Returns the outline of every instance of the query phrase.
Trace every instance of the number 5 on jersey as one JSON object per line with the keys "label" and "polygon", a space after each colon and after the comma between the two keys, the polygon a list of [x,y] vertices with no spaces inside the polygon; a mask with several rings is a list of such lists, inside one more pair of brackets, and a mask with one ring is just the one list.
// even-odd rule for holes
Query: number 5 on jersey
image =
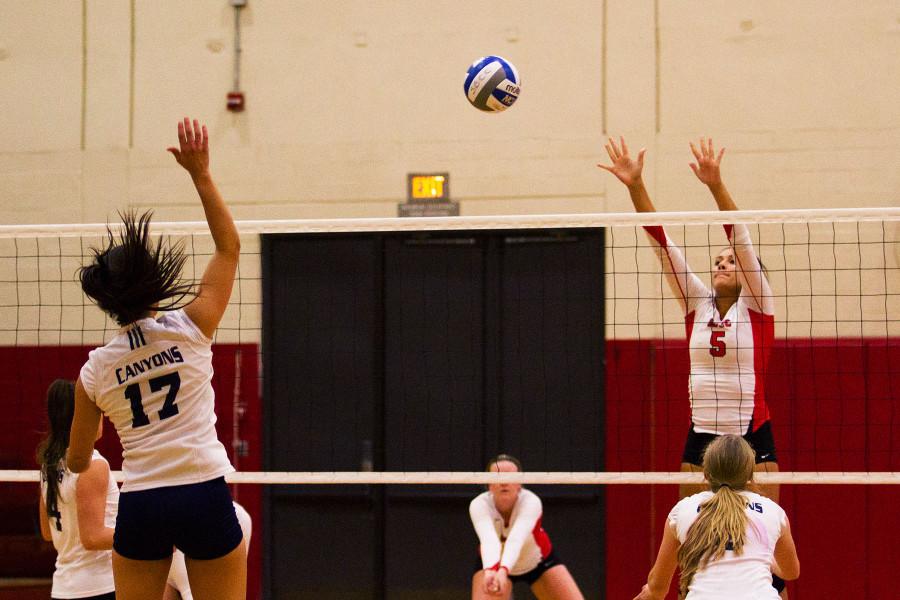
{"label": "number 5 on jersey", "polygon": [[[175,402],[180,386],[180,377],[178,371],[150,379],[149,384],[151,393],[158,392],[164,388],[168,389],[163,406],[158,412],[159,419],[163,420],[178,414],[178,407]],[[133,383],[125,388],[124,395],[130,402],[133,418],[132,424],[133,428],[149,425],[150,421],[144,410],[139,383]]]}
{"label": "number 5 on jersey", "polygon": [[723,357],[726,353],[726,345],[724,340],[722,339],[725,335],[725,331],[711,331],[710,338],[710,342],[709,354],[714,357]]}

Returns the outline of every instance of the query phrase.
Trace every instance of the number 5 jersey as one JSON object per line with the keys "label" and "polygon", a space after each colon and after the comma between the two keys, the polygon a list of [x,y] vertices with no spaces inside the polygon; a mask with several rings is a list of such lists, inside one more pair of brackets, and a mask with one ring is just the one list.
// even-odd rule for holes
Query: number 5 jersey
{"label": "number 5 jersey", "polygon": [[736,274],[742,289],[737,300],[723,316],[718,314],[714,294],[689,267],[680,248],[675,245],[661,226],[648,226],[644,228],[657,249],[666,279],[684,311],[690,357],[689,393],[694,430],[703,433],[744,435],[757,429],[770,419],[765,399],[765,374],[774,339],[774,297],[756,254],[746,225],[725,225],[725,230],[734,253]]}

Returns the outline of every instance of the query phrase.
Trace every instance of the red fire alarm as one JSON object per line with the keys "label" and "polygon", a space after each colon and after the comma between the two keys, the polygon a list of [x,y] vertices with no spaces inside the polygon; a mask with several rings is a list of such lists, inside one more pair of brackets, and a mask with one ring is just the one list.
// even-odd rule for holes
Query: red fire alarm
{"label": "red fire alarm", "polygon": [[227,95],[227,109],[232,112],[242,112],[245,108],[245,98],[243,92],[229,92]]}

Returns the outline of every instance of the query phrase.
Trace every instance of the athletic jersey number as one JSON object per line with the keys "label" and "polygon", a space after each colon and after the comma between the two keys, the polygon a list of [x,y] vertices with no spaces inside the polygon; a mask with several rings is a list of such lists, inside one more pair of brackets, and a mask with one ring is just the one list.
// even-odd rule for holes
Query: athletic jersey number
{"label": "athletic jersey number", "polygon": [[[177,371],[148,380],[151,392],[156,392],[168,387],[168,391],[163,406],[158,412],[159,418],[163,420],[178,414],[179,410],[175,402],[180,386],[180,377]],[[150,424],[149,419],[143,408],[141,391],[137,382],[125,387],[124,395],[129,400],[133,416],[132,427],[136,428]]]}
{"label": "athletic jersey number", "polygon": [[722,339],[725,335],[725,331],[711,331],[710,338],[710,345],[709,354],[714,357],[723,357],[726,353],[726,346],[724,340]]}

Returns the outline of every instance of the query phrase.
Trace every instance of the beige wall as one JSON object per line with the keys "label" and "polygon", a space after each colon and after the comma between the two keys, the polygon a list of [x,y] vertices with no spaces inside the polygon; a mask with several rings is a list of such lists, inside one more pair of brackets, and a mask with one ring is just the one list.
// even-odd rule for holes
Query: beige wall
{"label": "beige wall", "polygon": [[[601,158],[604,128],[648,147],[647,176],[661,210],[709,209],[711,204],[688,170],[687,141],[707,133],[729,147],[724,170],[742,208],[894,205],[900,192],[900,11],[896,0],[818,2],[813,0],[790,2],[534,0],[491,5],[470,0],[251,0],[243,13],[243,90],[247,93],[248,112],[233,116],[223,105],[232,77],[233,11],[223,0],[49,0],[0,0],[0,132],[0,223],[101,222],[125,204],[156,207],[162,219],[195,219],[201,216],[187,180],[163,150],[174,139],[174,123],[183,113],[203,117],[212,128],[215,173],[238,218],[393,216],[409,170],[447,170],[464,214],[621,211],[631,209],[619,185],[592,165]],[[504,115],[483,115],[466,104],[460,88],[467,63],[486,52],[512,59],[524,77],[521,101]]]}
{"label": "beige wall", "polygon": [[[762,2],[647,0],[534,0],[489,4],[467,0],[251,0],[242,15],[243,52],[242,83],[249,110],[237,116],[224,110],[232,75],[233,11],[226,0],[0,0],[0,224],[103,222],[125,205],[156,208],[158,220],[195,220],[203,217],[190,182],[164,150],[175,141],[175,121],[184,114],[202,118],[210,125],[215,176],[238,219],[393,216],[405,193],[406,172],[429,170],[450,171],[452,192],[464,215],[631,211],[623,186],[593,165],[604,158],[604,133],[627,135],[633,148],[648,147],[646,178],[659,210],[712,209],[714,203],[689,170],[688,141],[707,134],[728,147],[723,173],[740,207],[751,209],[900,205],[900,4],[895,0]],[[617,274],[607,283],[611,336],[679,334],[682,320],[667,291],[661,293],[657,262],[638,235],[641,251],[609,248],[623,271],[631,259],[648,273],[639,280]],[[6,303],[0,318],[17,324],[0,343],[55,342],[60,323],[81,320],[83,297],[67,283],[40,294],[40,284],[23,283],[0,294],[20,299]],[[782,335],[803,335],[788,324],[818,318],[809,300],[809,289],[834,297],[828,249],[811,263],[801,250],[763,252],[772,269]],[[484,115],[468,105],[461,90],[467,64],[486,53],[501,54],[516,64],[524,80],[521,100],[505,114]],[[873,253],[883,276],[866,288],[876,294],[874,313],[895,319],[898,291],[896,222],[885,229],[888,245]],[[258,264],[253,241],[245,242],[243,310],[231,310],[232,339],[257,335]],[[78,258],[32,265],[4,240],[2,270],[23,273],[48,269],[66,281]],[[106,328],[102,318],[61,335],[94,342],[90,327]],[[823,269],[823,284],[788,274],[805,265]],[[708,269],[707,247],[689,251],[696,270]],[[706,231],[675,232],[680,242],[706,238]],[[46,299],[55,295],[72,304],[61,312]],[[622,297],[649,298],[639,308]],[[832,335],[836,322],[811,334]],[[782,233],[753,232],[767,240]],[[836,291],[860,289],[849,281]],[[870,307],[857,305],[850,320]],[[647,330],[628,325],[639,319]]]}

